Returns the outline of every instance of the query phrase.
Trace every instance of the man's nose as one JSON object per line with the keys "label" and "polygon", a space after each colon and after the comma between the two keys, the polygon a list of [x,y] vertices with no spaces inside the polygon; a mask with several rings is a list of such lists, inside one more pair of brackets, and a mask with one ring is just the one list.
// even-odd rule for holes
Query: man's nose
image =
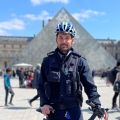
{"label": "man's nose", "polygon": [[66,39],[63,39],[63,43],[66,43]]}

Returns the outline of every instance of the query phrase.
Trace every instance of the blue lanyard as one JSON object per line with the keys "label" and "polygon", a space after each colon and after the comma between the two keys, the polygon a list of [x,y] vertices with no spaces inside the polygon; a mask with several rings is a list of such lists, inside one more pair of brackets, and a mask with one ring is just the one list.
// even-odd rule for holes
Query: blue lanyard
{"label": "blue lanyard", "polygon": [[68,111],[66,111],[65,116],[66,120],[71,120],[71,119],[70,115]]}

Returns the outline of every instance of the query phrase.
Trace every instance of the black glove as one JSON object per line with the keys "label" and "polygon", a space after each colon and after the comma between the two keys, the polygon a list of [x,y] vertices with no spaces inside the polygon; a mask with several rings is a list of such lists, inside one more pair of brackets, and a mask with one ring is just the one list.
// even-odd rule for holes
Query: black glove
{"label": "black glove", "polygon": [[94,114],[97,114],[95,115],[99,117],[97,118],[103,118],[104,117],[105,109],[98,106],[97,106],[93,108],[92,107]]}
{"label": "black glove", "polygon": [[106,116],[107,115],[107,111],[110,109],[105,109],[100,107],[102,106],[96,104],[89,100],[87,100],[86,103],[90,106],[91,106],[92,109],[91,110],[93,111],[93,115],[91,116],[89,120],[92,120],[96,118],[97,115],[99,119],[100,118],[103,118],[105,115],[106,117],[107,118],[109,116]]}

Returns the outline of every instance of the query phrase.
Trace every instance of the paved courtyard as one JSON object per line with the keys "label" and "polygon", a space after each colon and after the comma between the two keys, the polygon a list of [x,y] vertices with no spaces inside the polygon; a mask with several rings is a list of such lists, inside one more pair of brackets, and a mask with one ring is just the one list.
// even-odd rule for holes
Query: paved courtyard
{"label": "paved courtyard", "polygon": [[[3,79],[1,76],[0,81],[0,120],[42,120],[44,116],[40,113],[36,112],[36,108],[40,107],[39,106],[39,100],[35,100],[37,101],[33,102],[32,107],[29,106],[28,101],[31,98],[35,95],[36,95],[36,91],[35,89],[25,88],[19,88],[18,85],[18,79],[13,79],[12,82],[13,89],[15,93],[15,96],[13,100],[14,106],[10,106],[10,105],[7,107],[4,106],[4,99],[5,93],[3,85]],[[98,87],[98,92],[100,93],[101,97],[100,99],[102,104],[105,108],[111,108],[111,104],[113,93],[112,86],[106,86],[105,80],[103,79],[98,78],[100,77],[95,77],[95,82]],[[91,111],[88,110],[88,106],[85,102],[86,99],[87,101],[87,97],[84,93],[84,101],[82,109],[84,117],[84,120],[88,120],[88,119],[91,115]],[[111,111],[110,109],[109,114],[109,120],[120,120],[120,112],[118,111]],[[95,119],[98,120],[98,118]]]}

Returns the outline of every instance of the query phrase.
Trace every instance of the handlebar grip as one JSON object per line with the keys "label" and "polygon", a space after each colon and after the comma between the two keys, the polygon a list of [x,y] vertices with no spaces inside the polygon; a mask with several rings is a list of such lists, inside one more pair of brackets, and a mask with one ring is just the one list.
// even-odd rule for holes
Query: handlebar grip
{"label": "handlebar grip", "polygon": [[42,113],[41,108],[37,108],[39,109],[36,109],[36,111]]}
{"label": "handlebar grip", "polygon": [[[37,108],[39,109],[36,109],[36,111],[42,113],[42,112],[41,108]],[[54,112],[54,109],[52,108],[49,109],[51,110],[49,111]]]}

